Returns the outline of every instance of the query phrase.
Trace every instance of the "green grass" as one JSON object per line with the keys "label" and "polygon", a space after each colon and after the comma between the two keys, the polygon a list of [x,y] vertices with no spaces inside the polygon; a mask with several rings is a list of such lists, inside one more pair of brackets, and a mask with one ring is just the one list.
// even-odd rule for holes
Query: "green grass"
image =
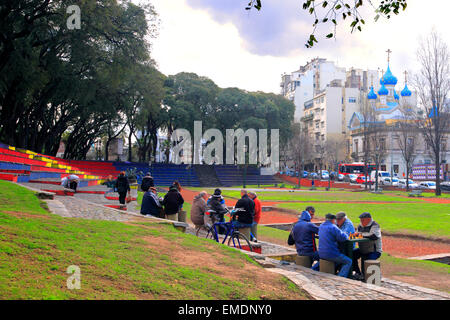
{"label": "green grass", "polygon": [[[336,213],[343,210],[348,215],[355,225],[359,222],[358,216],[363,212],[370,212],[372,216],[380,225],[383,230],[393,232],[415,234],[430,236],[436,236],[450,238],[450,206],[447,204],[438,204],[422,202],[416,203],[408,203],[400,204],[396,203],[388,204],[352,204],[330,203],[312,203],[316,210],[316,216],[324,217],[328,213]],[[277,205],[279,207],[298,210],[299,212],[305,208],[303,204],[288,203]]]}
{"label": "green grass", "polygon": [[[236,269],[240,269],[250,262],[254,263],[248,256],[212,241],[181,233],[170,225],[145,222],[135,225],[131,225],[119,222],[90,220],[60,217],[47,212],[32,192],[9,182],[0,181],[0,299],[179,299],[257,299],[263,296],[283,299],[286,292],[291,292],[292,288],[280,278],[279,283],[284,292],[276,295],[263,289],[259,284],[239,279],[227,279],[207,266],[197,267],[177,263],[172,254],[178,251],[192,256],[196,252],[213,252],[218,255],[218,262],[225,261]],[[78,265],[81,270],[81,290],[70,290],[65,286],[69,275],[65,272],[70,265]],[[166,246],[161,245],[156,239],[166,240]]]}
{"label": "green grass", "polygon": [[[416,268],[446,275],[450,274],[450,265],[445,264],[432,261],[418,260],[413,260],[401,258],[394,257],[388,254],[383,253],[381,257],[381,262],[382,264],[386,263],[398,266],[405,268]],[[415,274],[409,274],[412,275],[417,275]],[[407,273],[409,272],[404,272]]]}

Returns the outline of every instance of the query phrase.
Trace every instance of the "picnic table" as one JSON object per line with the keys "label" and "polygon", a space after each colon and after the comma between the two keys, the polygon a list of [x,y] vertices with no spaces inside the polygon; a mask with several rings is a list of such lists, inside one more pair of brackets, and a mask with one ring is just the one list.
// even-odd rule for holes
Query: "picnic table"
{"label": "picnic table", "polygon": [[[356,239],[350,239],[344,242],[344,254],[348,257],[353,260],[353,244],[356,243],[367,242],[371,241],[367,238],[358,238]],[[352,273],[352,269],[350,269],[349,275]]]}

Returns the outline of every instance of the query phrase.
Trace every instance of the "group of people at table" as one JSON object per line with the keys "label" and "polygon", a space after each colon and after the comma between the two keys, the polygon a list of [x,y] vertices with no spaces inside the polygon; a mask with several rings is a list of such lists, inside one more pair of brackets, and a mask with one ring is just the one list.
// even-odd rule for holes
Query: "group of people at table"
{"label": "group of people at table", "polygon": [[[366,211],[359,216],[360,222],[356,231],[352,222],[343,211],[335,214],[326,214],[326,221],[318,226],[311,221],[315,214],[315,208],[309,205],[301,214],[298,221],[293,227],[289,236],[288,243],[290,246],[295,244],[298,256],[308,256],[313,261],[312,269],[318,271],[319,267],[320,259],[327,260],[335,263],[336,269],[339,269],[338,276],[344,277],[348,277],[359,280],[364,280],[364,260],[376,260],[381,256],[382,250],[382,245],[381,230],[379,224],[373,220],[371,214]],[[358,242],[358,248],[356,248],[355,242],[352,243],[353,247],[350,256],[346,254],[345,246],[353,235],[362,240]],[[319,242],[318,248],[316,245],[316,239],[318,236]],[[361,270],[359,267],[359,260],[361,260]]]}

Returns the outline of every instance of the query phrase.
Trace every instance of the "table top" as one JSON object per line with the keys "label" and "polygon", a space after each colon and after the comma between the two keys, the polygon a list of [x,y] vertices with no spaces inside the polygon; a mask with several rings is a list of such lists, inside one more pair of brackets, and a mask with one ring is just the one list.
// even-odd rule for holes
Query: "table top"
{"label": "table top", "polygon": [[363,242],[367,242],[371,240],[367,238],[359,238],[357,239],[350,239],[345,242],[349,242],[354,243]]}

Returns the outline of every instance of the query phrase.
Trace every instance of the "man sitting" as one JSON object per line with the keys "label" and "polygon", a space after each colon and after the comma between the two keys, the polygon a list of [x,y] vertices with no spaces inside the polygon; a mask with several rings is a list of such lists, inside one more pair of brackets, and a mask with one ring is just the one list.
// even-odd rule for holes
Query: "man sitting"
{"label": "man sitting", "polygon": [[178,220],[178,213],[182,207],[184,200],[181,194],[175,185],[172,185],[169,189],[168,193],[165,196],[162,203],[163,204],[166,216],[166,219],[176,221]]}
{"label": "man sitting", "polygon": [[[225,216],[229,211],[225,204],[225,200],[221,194],[221,190],[218,188],[215,190],[213,195],[211,195],[207,201],[207,210],[213,211],[207,219],[207,224],[212,224],[216,222],[225,222]],[[226,234],[226,228],[222,226],[219,226],[218,229],[219,234]]]}
{"label": "man sitting", "polygon": [[150,187],[147,192],[144,193],[140,213],[144,215],[151,215],[156,217],[160,217],[160,212],[161,214],[162,207],[158,198],[156,188],[152,187]]}
{"label": "man sitting", "polygon": [[150,187],[154,187],[154,180],[150,173],[151,172],[148,172],[145,177],[143,177],[141,185],[141,190],[144,190],[142,191],[146,192],[148,191]]}
{"label": "man sitting", "polygon": [[348,235],[339,229],[336,225],[336,216],[332,214],[326,214],[326,221],[320,225],[319,230],[319,255],[321,259],[332,261],[336,263],[340,269],[338,276],[347,277],[351,269],[352,265],[352,260],[348,257],[343,254],[339,251],[338,243],[348,240]]}
{"label": "man sitting", "polygon": [[[241,189],[241,199],[238,200],[235,206],[235,209],[240,209],[235,215],[237,216],[237,220],[232,221],[233,225],[237,228],[251,228],[253,221],[253,217],[254,213],[255,205],[252,199],[250,199],[245,189]],[[245,235],[249,238],[249,232]]]}
{"label": "man sitting", "polygon": [[319,255],[316,244],[315,237],[318,233],[319,229],[315,224],[311,223],[311,219],[314,217],[315,211],[314,207],[308,206],[301,214],[298,222],[294,226],[289,236],[288,240],[288,244],[291,245],[295,244],[298,256],[310,256],[313,264],[316,260],[318,262],[312,266],[312,269],[318,271],[319,269]]}
{"label": "man sitting", "polygon": [[67,176],[61,180],[61,185],[65,188],[73,190],[75,193],[78,186],[79,181],[79,177],[75,175],[72,174],[72,175]]}
{"label": "man sitting", "polygon": [[197,231],[201,229],[201,228],[204,224],[204,216],[207,208],[206,201],[208,199],[208,195],[206,191],[203,191],[194,197],[192,204],[190,217],[195,226]]}
{"label": "man sitting", "polygon": [[[378,259],[381,255],[382,251],[382,244],[381,229],[379,224],[373,220],[370,213],[364,212],[359,216],[360,220],[360,223],[357,228],[357,235],[361,235],[365,238],[371,239],[367,242],[359,242],[359,248],[355,250],[353,254],[354,260],[354,271],[357,273],[355,274],[364,276],[364,260],[374,260]],[[360,271],[358,263],[358,259],[361,259],[361,268],[362,272]]]}

